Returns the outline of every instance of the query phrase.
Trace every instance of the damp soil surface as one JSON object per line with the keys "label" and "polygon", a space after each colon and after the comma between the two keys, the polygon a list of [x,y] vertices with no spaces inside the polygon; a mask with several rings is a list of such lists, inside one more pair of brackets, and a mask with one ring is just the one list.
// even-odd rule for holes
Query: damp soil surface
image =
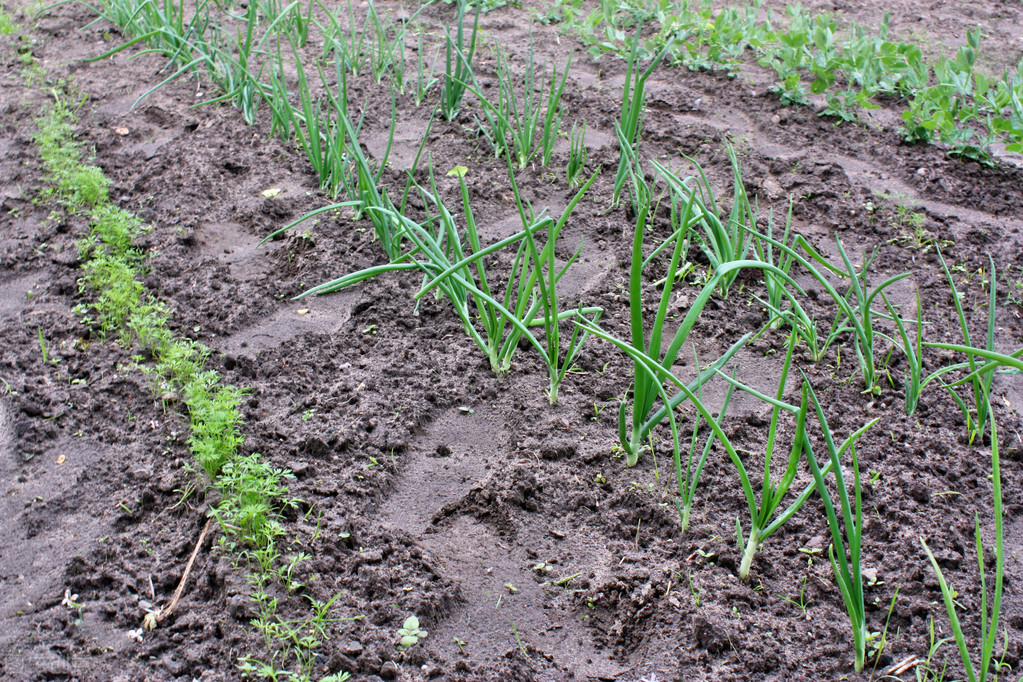
{"label": "damp soil surface", "polygon": [[[963,417],[946,392],[932,384],[912,417],[903,410],[905,359],[882,338],[875,349],[889,368],[879,395],[864,394],[850,340],[844,336],[815,364],[798,348],[795,362],[814,382],[831,428],[842,438],[877,417],[856,448],[862,473],[868,629],[888,634],[862,677],[853,674],[849,624],[827,557],[830,535],[816,496],[761,548],[746,584],[737,577],[736,518],[750,525],[735,468],[719,446],[709,456],[687,531],[681,532],[667,432],[632,470],[616,455],[618,402],[630,385],[631,364],[611,346],[591,338],[551,407],[544,394],[547,372],[529,348],[520,348],[509,376],[497,379],[443,300],[413,301],[420,276],[386,275],[330,296],[291,300],[311,285],[385,261],[368,222],[334,211],[260,247],[260,238],[328,202],[303,156],[270,136],[265,114],[251,127],[229,106],[191,106],[211,96],[206,83],[182,78],[135,102],[168,75],[160,58],[129,51],[88,63],[121,40],[117,30],[76,5],[62,5],[14,37],[1,37],[0,186],[0,675],[3,679],[237,680],[239,657],[264,655],[246,573],[222,552],[215,532],[202,547],[176,614],[140,640],[127,635],[142,624],[140,600],[167,603],[206,520],[206,500],[191,494],[186,422],[176,402],[155,398],[131,351],[83,323],[76,240],[88,225],[46,202],[32,123],[54,83],[67,77],[82,103],[78,134],[112,182],[111,198],[153,225],[139,245],[151,256],[145,284],[174,309],[174,329],[215,349],[208,365],[247,390],[243,448],[293,472],[289,493],[303,502],[286,514],[287,554],[308,553],[296,570],[300,593],[279,595],[282,618],[302,617],[311,599],[337,598],[314,678],[347,670],[356,679],[545,680],[866,679],[906,660],[928,659],[930,622],[940,639],[950,636],[939,587],[920,544],[925,537],[958,595],[969,640],[978,639],[980,603],[973,520],[979,514],[986,546],[993,546],[990,443],[969,443]],[[943,248],[977,343],[984,339],[991,274],[997,272],[996,347],[1006,353],[1023,346],[1023,168],[1007,155],[996,169],[948,158],[938,146],[907,146],[897,133],[900,102],[885,102],[860,125],[836,125],[809,108],[782,107],[767,75],[751,63],[737,77],[660,67],[650,80],[641,154],[680,167],[683,153],[699,161],[726,204],[732,193],[726,138],[735,146],[749,192],[780,227],[792,201],[792,228],[834,260],[837,235],[857,265],[874,253],[868,281],[912,273],[889,290],[892,302],[912,317],[918,292],[929,341],[961,342],[952,297],[934,247]],[[627,288],[633,224],[625,208],[608,208],[618,154],[613,135],[626,69],[609,57],[596,62],[556,27],[531,25],[528,6],[484,14],[480,26],[521,65],[530,41],[547,60],[574,58],[564,97],[567,122],[586,119],[590,169],[605,168],[566,226],[558,258],[583,248],[561,291],[566,303],[602,306],[604,329],[625,338],[629,329]],[[489,242],[514,231],[519,223],[503,164],[478,135],[471,96],[458,120],[434,123],[426,143],[445,202],[461,211],[458,182],[445,171],[463,164],[476,219]],[[1023,655],[1023,380],[999,375],[992,400],[999,426],[1005,510],[1004,662],[1018,675]],[[1018,61],[1023,10],[1010,3],[894,3],[849,15],[869,25],[888,8],[899,36],[955,46],[976,22],[1011,36],[993,54],[1006,63]],[[678,375],[692,377],[694,349],[703,363],[767,322],[759,278],[747,273],[707,307],[679,358]],[[757,479],[771,414],[767,404],[737,393],[721,425]],[[402,96],[385,186],[400,193],[433,106]],[[785,345],[783,333],[770,330],[738,353],[736,376],[764,393],[774,393]],[[351,82],[369,156],[380,159],[388,137],[390,97],[386,89],[362,77]],[[528,167],[517,176],[532,205],[560,212],[573,195],[563,178],[568,142],[561,140],[550,168]],[[808,309],[826,329],[835,315],[822,290],[797,269]],[[693,249],[696,270],[678,290],[670,315],[687,310],[707,264]],[[405,652],[396,648],[397,630],[414,614],[429,636]],[[494,55],[484,48],[476,68],[483,84],[494,84]],[[933,656],[960,677],[954,646],[946,642]],[[951,352],[927,350],[925,372],[957,359]],[[715,411],[726,388],[717,380],[704,389]],[[454,10],[442,4],[423,13],[439,26]],[[31,50],[47,75],[24,71],[22,55]],[[679,409],[682,437],[689,443],[693,410]],[[662,208],[653,235],[669,234]],[[781,420],[785,455],[793,423]],[[791,380],[785,398],[798,403],[799,386]],[[836,1],[822,10],[854,11]],[[804,464],[797,485],[812,480]]]}

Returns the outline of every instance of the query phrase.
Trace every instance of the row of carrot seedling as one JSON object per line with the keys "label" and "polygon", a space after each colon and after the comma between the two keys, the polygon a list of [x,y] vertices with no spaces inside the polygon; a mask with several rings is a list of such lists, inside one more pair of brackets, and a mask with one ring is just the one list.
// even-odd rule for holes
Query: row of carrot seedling
{"label": "row of carrot seedling", "polygon": [[[195,466],[185,465],[194,476],[182,492],[183,501],[200,489],[208,506],[208,520],[192,555],[193,561],[215,519],[223,531],[218,547],[249,563],[252,569],[253,599],[257,607],[267,649],[265,662],[254,656],[238,662],[240,669],[277,674],[296,668],[295,679],[309,679],[314,661],[312,651],[322,643],[324,633],[314,627],[326,619],[333,599],[326,603],[313,600],[314,615],[286,622],[277,617],[277,599],[270,594],[270,583],[281,582],[290,590],[297,587],[290,577],[296,565],[309,555],[295,554],[285,557],[282,508],[299,504],[288,495],[284,483],[291,473],[275,467],[258,453],[243,454],[239,406],[245,390],[226,384],[218,372],[204,368],[211,350],[192,340],[176,336],[168,326],[171,314],[166,305],[152,296],[141,283],[146,260],[133,241],[149,229],[138,218],[108,201],[109,181],[98,167],[87,165],[80,145],[73,138],[74,115],[59,94],[38,120],[36,139],[52,189],[52,196],[71,214],[85,214],[92,229],[78,243],[82,265],[81,291],[90,297],[90,305],[76,308],[87,324],[94,324],[102,335],[116,336],[121,343],[138,351],[137,364],[150,378],[155,395],[166,401],[177,394],[187,411],[190,434],[187,441]],[[176,593],[162,607],[143,601],[139,605],[145,612],[141,632],[155,628],[175,611],[192,563],[190,559]]]}
{"label": "row of carrot seedling", "polygon": [[[254,44],[252,3],[242,46],[276,44],[266,84],[243,67],[241,79],[271,110],[273,130],[285,140],[297,139],[328,192],[348,196],[274,232],[268,239],[318,213],[344,206],[372,222],[387,262],[319,285],[302,295],[329,293],[382,274],[407,271],[423,278],[414,300],[430,295],[446,301],[499,377],[511,371],[511,358],[523,341],[541,357],[548,371],[547,399],[555,403],[563,379],[590,336],[618,346],[634,363],[633,382],[621,401],[618,438],[631,467],[652,444],[654,431],[667,420],[678,484],[680,517],[685,530],[702,470],[714,443],[719,443],[736,467],[749,511],[748,526],[737,528],[743,549],[740,576],[747,580],[757,549],[817,491],[825,508],[833,542],[829,557],[851,621],[856,670],[863,670],[867,636],[860,560],[862,523],[856,441],[875,421],[865,424],[837,444],[813,386],[801,369],[799,405],[783,401],[797,343],[805,344],[813,361],[819,361],[830,347],[851,338],[865,394],[878,394],[885,369],[878,364],[877,344],[883,340],[906,356],[910,370],[904,380],[906,412],[913,413],[923,389],[934,383],[946,390],[963,414],[971,440],[989,432],[993,451],[999,562],[991,613],[984,613],[978,680],[990,669],[1001,591],[1001,510],[996,431],[989,405],[994,373],[1022,371],[1021,349],[1007,356],[994,350],[995,281],[993,265],[985,346],[974,347],[953,280],[942,262],[962,329],[961,345],[923,342],[924,319],[918,303],[915,320],[903,317],[884,293],[907,273],[869,285],[870,256],[858,273],[840,241],[835,240],[841,262],[832,263],[787,224],[779,236],[770,216],[765,231],[742,183],[738,161],[730,149],[734,181],[731,213],[721,212],[702,169],[692,161],[694,173],[687,175],[651,160],[655,180],[648,180],[637,152],[642,128],[645,82],[662,56],[640,71],[638,34],[632,39],[621,116],[615,127],[621,153],[612,201],[617,204],[626,193],[635,218],[632,259],[629,275],[630,339],[618,339],[600,326],[601,309],[580,304],[564,307],[556,288],[581,251],[559,264],[553,251],[561,232],[600,171],[591,174],[558,217],[535,211],[519,192],[515,172],[535,157],[548,164],[560,117],[559,102],[569,67],[535,85],[531,55],[521,91],[507,61],[498,55],[498,101],[486,98],[471,69],[477,41],[478,12],[466,37],[466,7],[460,3],[454,29],[446,32],[446,70],[437,112],[449,120],[460,110],[466,90],[478,97],[490,143],[505,162],[521,225],[516,234],[488,245],[473,212],[463,166],[452,170],[460,189],[461,210],[446,205],[429,163],[427,187],[413,179],[423,154],[422,145],[397,202],[380,185],[386,156],[374,165],[359,146],[360,121],[352,120],[346,80],[361,67],[353,55],[366,35],[353,33],[354,16],[345,32],[332,24],[333,90],[322,65],[317,68],[326,95],[314,97],[299,56],[298,44],[307,38],[295,27],[312,20],[312,4],[304,18],[297,3],[281,11]],[[775,396],[757,392],[723,371],[744,345],[764,330],[743,337],[686,383],[671,372],[707,304],[714,296],[724,296],[744,269],[762,272],[768,327],[789,329],[784,366]],[[772,412],[759,489],[720,425],[735,387],[769,403]],[[195,67],[194,47],[208,26],[193,18],[188,31],[168,0],[155,30],[135,34],[156,44],[183,69]],[[684,274],[690,248],[700,248],[711,265],[711,274],[674,332],[668,328],[668,305]],[[792,274],[794,267],[825,291],[837,310],[825,334],[801,304],[805,293]],[[792,414],[797,426],[781,478],[772,475],[772,461],[781,419]],[[959,351],[968,359],[922,376],[922,354],[927,346]],[[702,401],[702,386],[718,375],[729,382],[728,398],[716,417]],[[667,262],[652,323],[642,315],[643,303],[650,294],[643,272]],[[288,91],[278,28],[288,25],[301,36],[287,35],[298,76],[296,95]],[[696,422],[688,454],[684,455],[675,412],[686,402],[694,406]],[[574,133],[567,168],[571,185],[584,176],[585,145]],[[653,223],[662,199],[669,205],[669,238],[653,243]],[[948,591],[942,580],[950,615],[967,671],[974,671]],[[797,491],[791,490],[804,455],[815,481]],[[818,457],[808,435],[815,415],[826,452]],[[713,432],[697,458],[696,434],[702,420]],[[418,218],[411,217],[409,198],[415,192],[424,208]],[[831,281],[836,277],[849,281],[844,295]],[[504,255],[504,281],[493,269]],[[944,384],[946,375],[958,371],[966,375]],[[837,499],[825,482],[833,475]],[[164,34],[169,25],[177,32],[171,41]],[[225,97],[250,91],[225,89]],[[851,468],[841,466],[848,452]],[[955,389],[967,385],[966,398]]]}

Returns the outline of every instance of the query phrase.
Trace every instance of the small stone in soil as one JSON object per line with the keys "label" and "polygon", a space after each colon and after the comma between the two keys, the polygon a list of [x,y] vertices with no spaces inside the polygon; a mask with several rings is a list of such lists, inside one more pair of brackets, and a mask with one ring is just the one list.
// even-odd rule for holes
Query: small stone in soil
{"label": "small stone in soil", "polygon": [[397,678],[398,674],[398,669],[396,665],[393,661],[388,661],[380,668],[380,676],[385,680],[392,680]]}
{"label": "small stone in soil", "polygon": [[310,468],[308,463],[304,462],[295,461],[287,463],[287,467],[297,479],[303,479],[308,473]]}
{"label": "small stone in soil", "polygon": [[434,663],[430,663],[422,666],[422,671],[424,675],[428,678],[432,678],[437,677],[443,674],[443,669],[438,665]]}
{"label": "small stone in soil", "polygon": [[242,621],[247,621],[255,617],[255,613],[251,601],[247,598],[241,595],[235,595],[228,600],[228,611],[233,618]]}

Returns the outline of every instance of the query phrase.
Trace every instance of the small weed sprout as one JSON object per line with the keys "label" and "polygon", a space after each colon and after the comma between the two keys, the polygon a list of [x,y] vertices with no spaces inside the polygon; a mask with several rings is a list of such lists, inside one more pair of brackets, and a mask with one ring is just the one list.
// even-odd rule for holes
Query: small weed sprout
{"label": "small weed sprout", "polygon": [[79,625],[83,622],[84,614],[84,605],[78,602],[79,596],[77,593],[72,593],[71,588],[66,588],[60,604],[76,614],[74,621],[74,625]]}
{"label": "small weed sprout", "polygon": [[404,622],[402,627],[397,632],[399,639],[397,646],[402,649],[407,649],[416,644],[421,640],[426,638],[428,634],[427,630],[420,627],[419,619],[415,616],[410,616]]}
{"label": "small weed sprout", "polygon": [[521,637],[518,629],[513,620],[510,620],[510,622],[515,640],[520,651],[525,658],[529,659],[530,655],[526,646]]}
{"label": "small weed sprout", "polygon": [[804,575],[798,597],[794,598],[790,598],[780,594],[776,595],[777,597],[799,609],[800,612],[798,618],[807,618],[807,610],[809,603],[805,595],[807,577]]}
{"label": "small weed sprout", "polygon": [[56,364],[61,361],[57,358],[51,357],[48,351],[42,328],[38,326],[37,330],[40,349],[43,362],[49,364]]}
{"label": "small weed sprout", "polygon": [[12,35],[19,31],[19,27],[12,17],[12,15],[5,11],[4,5],[0,4],[0,35]]}
{"label": "small weed sprout", "polygon": [[933,236],[923,227],[926,221],[925,214],[916,210],[919,202],[901,194],[881,194],[880,198],[890,200],[894,205],[893,210],[888,219],[888,225],[898,234],[890,241],[904,244],[907,248],[925,253],[933,244]]}
{"label": "small weed sprout", "polygon": [[76,593],[72,593],[71,588],[66,588],[64,595],[61,601],[61,605],[70,609],[79,609],[83,606],[77,602],[80,596]]}

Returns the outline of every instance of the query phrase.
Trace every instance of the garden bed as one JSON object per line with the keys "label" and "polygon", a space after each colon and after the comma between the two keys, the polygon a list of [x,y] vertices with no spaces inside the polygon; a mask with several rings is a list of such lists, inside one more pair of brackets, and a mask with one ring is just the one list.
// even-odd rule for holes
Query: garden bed
{"label": "garden bed", "polygon": [[[735,520],[750,526],[736,468],[720,445],[712,448],[683,534],[667,424],[656,430],[654,448],[627,469],[618,436],[618,403],[633,381],[633,362],[612,345],[591,336],[549,404],[547,366],[522,342],[507,376],[498,379],[445,300],[413,297],[424,280],[418,271],[384,274],[334,294],[291,300],[313,285],[387,261],[370,223],[346,208],[324,213],[257,247],[266,235],[331,202],[301,152],[272,136],[265,106],[252,127],[229,105],[191,106],[217,95],[204,80],[181,77],[135,101],[169,75],[164,58],[132,49],[86,63],[124,40],[80,5],[62,5],[3,41],[4,77],[0,302],[0,520],[0,674],[9,679],[236,679],[243,656],[266,660],[246,562],[224,549],[219,529],[202,546],[179,607],[158,629],[140,631],[146,603],[167,603],[205,523],[208,504],[188,467],[187,424],[176,396],[155,395],[129,349],[84,322],[77,242],[88,221],[47,201],[32,122],[56,90],[68,102],[80,102],[78,134],[111,182],[110,199],[153,226],[137,244],[150,257],[144,285],[173,309],[173,330],[214,350],[206,365],[242,388],[243,449],[291,472],[280,560],[308,554],[294,568],[295,591],[275,586],[282,620],[305,618],[312,600],[334,600],[311,666],[313,679],[348,671],[357,679],[855,679],[849,620],[827,556],[832,539],[818,495],[762,545],[744,582]],[[984,345],[991,283],[997,284],[993,345],[1004,354],[1023,346],[1023,175],[1018,156],[1001,152],[994,168],[947,156],[940,146],[906,145],[897,131],[903,102],[884,98],[859,126],[817,116],[814,107],[782,106],[767,70],[748,63],[737,76],[662,66],[649,79],[640,154],[678,169],[693,157],[724,204],[732,198],[731,141],[763,226],[770,210],[779,234],[792,201],[792,230],[837,264],[836,235],[857,267],[876,250],[867,283],[910,272],[886,292],[907,319],[914,319],[918,293],[928,342],[963,343],[939,247],[959,291],[974,345]],[[939,584],[919,540],[924,538],[955,590],[969,642],[981,632],[974,517],[978,514],[987,549],[994,544],[990,439],[969,436],[963,414],[935,382],[908,417],[903,396],[907,358],[878,338],[879,390],[866,392],[851,339],[845,334],[816,362],[797,344],[794,364],[805,372],[839,441],[877,417],[855,446],[863,481],[863,556],[867,629],[874,633],[863,678],[938,673],[960,679],[961,668],[951,634]],[[635,218],[628,200],[610,208],[620,153],[615,134],[627,66],[609,55],[596,60],[556,26],[530,25],[530,9],[505,7],[483,15],[476,72],[485,93],[496,92],[494,40],[521,66],[532,39],[539,62],[572,63],[564,93],[564,130],[585,119],[589,172],[603,169],[566,223],[556,253],[563,264],[581,244],[580,258],[559,285],[564,307],[601,306],[600,327],[622,339],[630,338],[629,280]],[[483,112],[471,93],[455,119],[429,122],[437,91],[417,106],[409,92],[398,97],[393,147],[379,184],[398,198],[426,134],[417,181],[428,188],[427,157],[443,200],[463,227],[459,167],[485,244],[522,229],[506,166],[478,131]],[[991,402],[1001,444],[1005,571],[1000,625],[1013,680],[1023,664],[1023,380],[996,374]],[[696,350],[702,367],[769,321],[760,272],[744,270],[724,295],[712,295],[673,369],[689,382]],[[720,426],[758,481],[771,417],[770,404],[737,391]],[[515,174],[521,196],[558,217],[576,193],[563,176],[570,142],[558,139],[549,167],[532,162]],[[391,127],[391,94],[368,74],[350,79],[350,107],[364,115],[360,137],[369,158],[382,159]],[[773,396],[786,352],[785,329],[767,331],[736,354],[737,379]],[[962,44],[968,11],[917,18],[915,4],[893,6],[892,30],[922,31],[933,43]],[[704,254],[692,247],[693,270],[676,288],[667,314],[673,331],[711,274]],[[796,266],[791,275],[808,292],[802,303],[825,331],[836,312],[822,285]],[[977,3],[995,34],[1023,20],[1009,4]],[[434,42],[455,9],[438,4],[421,15]],[[966,356],[925,348],[925,374]],[[663,265],[645,280],[648,319],[653,320]],[[414,615],[427,635],[403,649],[398,631]],[[728,385],[716,377],[702,391],[715,414]],[[677,412],[685,455],[695,413],[685,402]],[[795,426],[783,417],[777,450],[786,458]],[[664,204],[651,227],[661,241],[671,234]],[[793,369],[783,398],[799,405],[800,384]],[[814,481],[804,461],[795,480],[800,490]],[[500,255],[495,268],[502,283],[511,256]],[[421,219],[424,203],[416,197],[408,213]],[[1018,63],[1020,44],[1005,47]]]}

